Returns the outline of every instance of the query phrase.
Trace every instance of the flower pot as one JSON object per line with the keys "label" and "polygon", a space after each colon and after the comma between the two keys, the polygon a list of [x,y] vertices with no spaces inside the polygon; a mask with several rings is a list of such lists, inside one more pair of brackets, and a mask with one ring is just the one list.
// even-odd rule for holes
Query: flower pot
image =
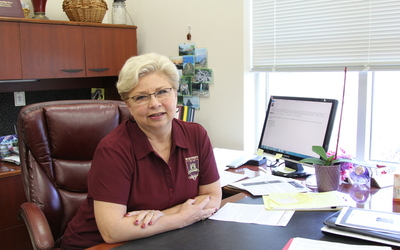
{"label": "flower pot", "polygon": [[340,165],[325,166],[321,165],[314,165],[318,192],[324,192],[337,190],[339,186],[340,182],[341,175],[340,174]]}

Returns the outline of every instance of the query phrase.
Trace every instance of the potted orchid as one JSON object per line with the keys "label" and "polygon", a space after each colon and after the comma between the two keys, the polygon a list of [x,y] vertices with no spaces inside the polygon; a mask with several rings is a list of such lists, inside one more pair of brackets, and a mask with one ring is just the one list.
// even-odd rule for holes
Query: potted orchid
{"label": "potted orchid", "polygon": [[349,155],[345,153],[345,151],[341,149],[341,155],[338,155],[337,151],[335,152],[329,151],[328,154],[322,146],[313,146],[311,150],[321,157],[319,158],[306,158],[299,161],[301,163],[309,163],[315,165],[315,170],[317,182],[318,191],[321,192],[336,190],[338,189],[340,181],[346,180],[346,179],[350,180],[349,176],[349,172],[351,172],[356,161]]}

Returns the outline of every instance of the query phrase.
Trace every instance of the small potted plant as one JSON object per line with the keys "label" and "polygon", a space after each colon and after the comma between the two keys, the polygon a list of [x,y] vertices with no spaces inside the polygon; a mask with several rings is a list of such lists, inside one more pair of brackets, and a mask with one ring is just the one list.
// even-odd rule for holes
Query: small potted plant
{"label": "small potted plant", "polygon": [[323,192],[337,190],[339,186],[341,180],[348,178],[346,169],[352,169],[353,165],[356,161],[346,154],[341,155],[343,156],[338,157],[337,152],[326,152],[322,146],[312,146],[312,151],[321,157],[319,158],[306,158],[299,161],[301,163],[307,163],[315,165],[315,172],[317,183],[318,191]]}

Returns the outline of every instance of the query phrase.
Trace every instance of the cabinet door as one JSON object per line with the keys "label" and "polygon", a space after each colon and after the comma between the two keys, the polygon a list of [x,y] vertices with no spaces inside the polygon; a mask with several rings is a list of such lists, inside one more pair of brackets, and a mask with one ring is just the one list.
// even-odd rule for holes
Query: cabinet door
{"label": "cabinet door", "polygon": [[94,27],[85,27],[85,41],[86,63],[86,76],[90,77],[99,76],[114,76],[118,75],[120,70],[127,59],[132,56],[137,55],[136,28]]}
{"label": "cabinet door", "polygon": [[20,23],[21,33],[21,50],[22,56],[23,78],[28,79],[58,78],[81,77],[85,77],[84,46],[84,41],[83,28],[79,26],[36,23]]}
{"label": "cabinet door", "polygon": [[21,57],[20,48],[19,23],[13,22],[0,22],[0,32],[1,36],[0,41],[0,79],[4,80],[15,79],[22,79]]}

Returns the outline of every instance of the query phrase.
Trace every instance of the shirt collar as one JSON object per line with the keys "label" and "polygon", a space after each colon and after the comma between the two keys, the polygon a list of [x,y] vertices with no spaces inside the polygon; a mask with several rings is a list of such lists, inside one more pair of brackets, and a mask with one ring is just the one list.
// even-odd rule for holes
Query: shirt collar
{"label": "shirt collar", "polygon": [[[139,127],[134,119],[129,119],[127,122],[128,135],[130,136],[132,143],[132,148],[138,160],[144,157],[153,152],[155,152],[147,138],[145,134]],[[172,124],[172,141],[171,145],[174,151],[176,147],[184,148],[188,148],[188,140],[185,135],[183,128],[183,122],[177,119],[173,119]]]}

